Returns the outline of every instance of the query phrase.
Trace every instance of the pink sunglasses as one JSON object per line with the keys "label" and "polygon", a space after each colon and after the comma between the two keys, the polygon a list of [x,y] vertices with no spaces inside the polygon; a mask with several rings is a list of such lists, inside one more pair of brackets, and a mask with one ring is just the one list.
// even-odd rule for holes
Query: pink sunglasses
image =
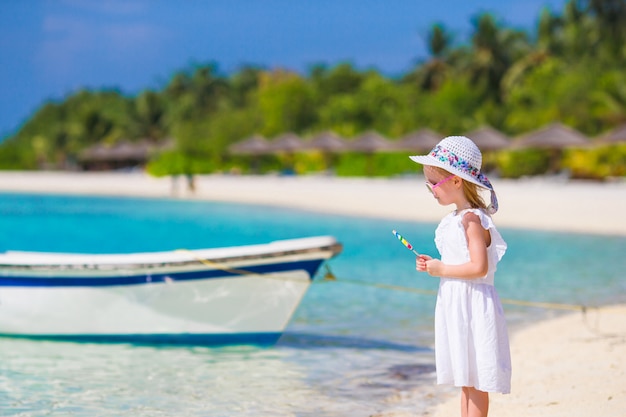
{"label": "pink sunglasses", "polygon": [[435,184],[430,183],[432,182],[427,181],[426,184],[427,187],[430,192],[434,195],[434,189],[435,189],[443,184],[456,176],[457,175],[452,175],[443,179]]}

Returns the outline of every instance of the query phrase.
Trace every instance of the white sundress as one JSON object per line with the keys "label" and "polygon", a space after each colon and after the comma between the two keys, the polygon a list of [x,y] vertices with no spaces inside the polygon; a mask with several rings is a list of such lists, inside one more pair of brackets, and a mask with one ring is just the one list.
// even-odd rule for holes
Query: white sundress
{"label": "white sundress", "polygon": [[497,264],[507,250],[507,245],[496,228],[490,216],[479,209],[468,209],[459,213],[453,212],[443,218],[436,230],[435,242],[443,263],[450,264],[463,264],[470,260],[465,230],[462,224],[463,215],[471,211],[479,217],[482,226],[491,233],[491,245],[487,248],[488,256],[488,273],[483,279],[456,279],[452,277],[441,277],[435,312],[435,346],[437,383],[465,387],[472,387],[485,392],[510,393],[511,363],[508,336],[503,309],[494,285],[494,276]]}

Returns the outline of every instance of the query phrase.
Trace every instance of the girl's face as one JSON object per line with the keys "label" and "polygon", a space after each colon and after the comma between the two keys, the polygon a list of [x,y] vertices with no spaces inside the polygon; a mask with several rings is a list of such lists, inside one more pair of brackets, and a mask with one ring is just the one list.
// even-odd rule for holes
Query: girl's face
{"label": "girl's face", "polygon": [[424,173],[426,180],[426,184],[429,190],[440,204],[445,206],[453,203],[456,201],[459,188],[455,186],[457,179],[455,175],[435,169],[429,166],[424,166]]}

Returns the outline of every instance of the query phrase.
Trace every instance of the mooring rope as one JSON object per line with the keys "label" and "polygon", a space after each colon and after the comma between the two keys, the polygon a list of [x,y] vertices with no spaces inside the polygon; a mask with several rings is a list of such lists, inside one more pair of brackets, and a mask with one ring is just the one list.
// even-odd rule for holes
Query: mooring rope
{"label": "mooring rope", "polygon": [[[336,282],[369,287],[420,294],[421,295],[437,295],[437,291],[404,286],[349,279],[337,279],[330,269],[328,263],[324,263],[326,271],[322,282]],[[520,300],[505,298],[500,299],[502,304],[549,309],[565,310],[586,312],[588,307],[584,305],[569,304],[561,303]],[[177,251],[186,253],[202,264],[234,274],[243,275],[256,275],[265,279],[293,280],[288,276],[274,276],[261,274],[243,269],[234,269],[213,261],[199,257],[193,251],[186,249],[178,249]],[[312,281],[316,283],[321,281]]]}
{"label": "mooring rope", "polygon": [[[348,279],[338,279],[332,272],[327,264],[325,264],[326,269],[326,273],[323,279],[325,281],[344,283],[379,288],[383,289],[428,295],[437,295],[437,291],[404,286],[395,285],[358,280]],[[570,304],[551,302],[543,302],[520,300],[505,298],[499,298],[502,304],[541,308],[546,309],[555,309],[562,310],[581,311],[584,315],[589,307],[582,305]]]}
{"label": "mooring rope", "polygon": [[189,255],[194,259],[199,262],[207,266],[236,275],[253,275],[261,278],[285,281],[303,282],[302,278],[295,278],[288,276],[282,276],[270,275],[243,269],[237,268],[231,268],[223,264],[206,259],[198,256],[192,251],[188,249],[178,249],[175,251],[185,253]]}
{"label": "mooring rope", "polygon": [[245,275],[254,274],[254,272],[249,271],[241,269],[236,269],[225,266],[221,264],[198,256],[192,251],[188,249],[177,249],[176,252],[182,252],[192,256],[195,260],[207,266],[227,272],[234,274],[241,275]]}

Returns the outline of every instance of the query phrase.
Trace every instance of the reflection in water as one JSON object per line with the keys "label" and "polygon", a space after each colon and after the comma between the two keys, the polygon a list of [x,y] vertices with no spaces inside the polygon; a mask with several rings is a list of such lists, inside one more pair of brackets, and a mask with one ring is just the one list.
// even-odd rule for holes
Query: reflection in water
{"label": "reflection in water", "polygon": [[385,349],[406,352],[430,352],[429,348],[387,341],[351,336],[342,336],[319,334],[299,332],[285,332],[278,341],[278,345],[287,347],[308,349],[315,348],[343,348],[366,349]]}
{"label": "reflection in water", "polygon": [[0,344],[0,399],[5,415],[38,416],[113,416],[123,414],[136,416],[180,415],[191,416],[306,416],[362,416],[393,408],[416,408],[415,399],[401,399],[398,394],[425,384],[431,385],[433,376],[431,352],[427,349],[363,340],[310,335],[288,335],[277,347],[264,349],[245,346],[214,349],[197,347],[164,348],[145,346],[69,343],[5,339]]}

